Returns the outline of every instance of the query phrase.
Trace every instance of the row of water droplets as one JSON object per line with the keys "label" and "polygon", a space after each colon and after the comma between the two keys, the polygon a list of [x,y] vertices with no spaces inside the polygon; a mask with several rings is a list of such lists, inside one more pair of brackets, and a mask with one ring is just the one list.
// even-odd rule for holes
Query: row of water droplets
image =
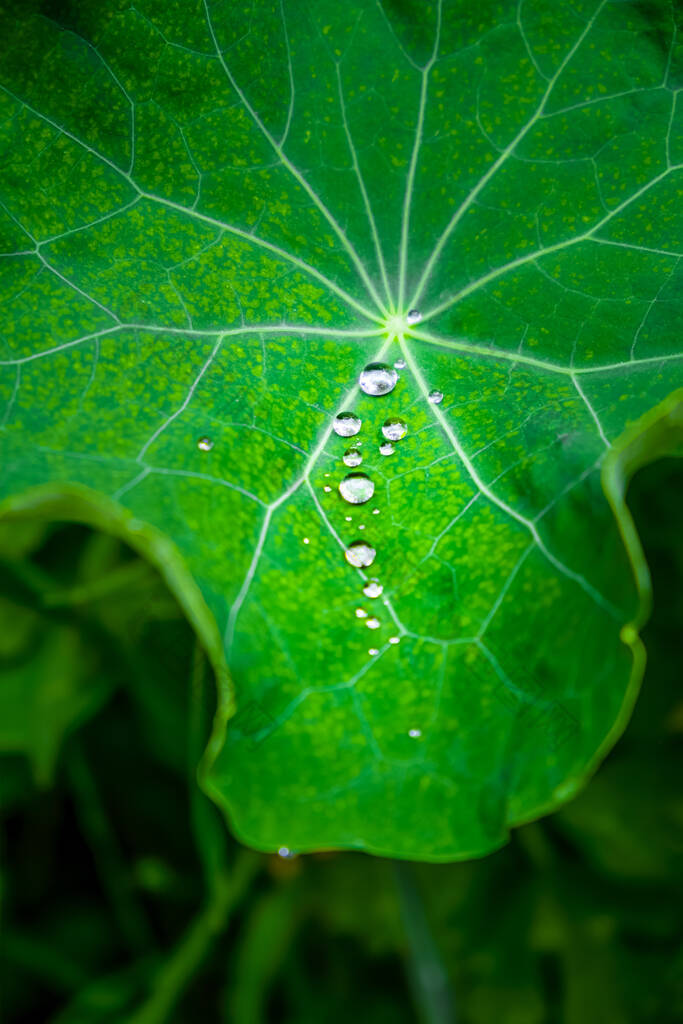
{"label": "row of water droplets", "polygon": [[[383,363],[369,363],[359,375],[358,386],[364,394],[374,397],[389,395],[394,389],[399,379],[398,370],[405,367],[404,360],[397,360],[393,367]],[[340,496],[350,505],[361,505],[366,503],[374,496],[375,486],[373,481],[365,472],[350,472],[345,475],[338,485]],[[362,538],[350,543],[345,551],[345,558],[349,564],[358,569],[368,568],[375,560],[376,550],[371,543]],[[382,427],[383,440],[379,445],[380,455],[389,456],[395,452],[395,443],[407,435],[407,424],[396,416],[386,420]],[[335,418],[332,425],[335,433],[342,438],[356,437],[361,433],[362,421],[354,412],[342,411]],[[362,442],[359,438],[343,453],[342,460],[346,467],[356,469],[363,463]],[[384,587],[376,577],[365,580],[362,593],[371,600],[382,596]],[[376,615],[370,615],[363,607],[356,607],[355,615],[371,630],[379,629],[382,624]],[[368,652],[372,657],[379,653],[379,648],[371,647]],[[399,636],[392,636],[388,642],[395,644],[400,642]],[[372,514],[379,514],[380,509],[374,508]],[[347,521],[351,521],[352,516],[346,516]],[[360,524],[359,529],[364,529],[364,524]]]}
{"label": "row of water droplets", "polygon": [[[398,371],[406,368],[406,361],[399,357],[391,367],[387,364],[374,362],[367,365],[359,375],[358,384],[361,391],[371,397],[385,396],[393,392],[399,379]],[[363,471],[355,471],[346,474],[339,484],[339,493],[346,502],[353,505],[364,505],[374,496],[375,486],[371,478]],[[386,419],[381,429],[382,437],[378,450],[384,458],[394,454],[397,445],[408,433],[408,425],[402,418],[393,416]],[[361,569],[368,568],[375,561],[376,549],[365,539],[357,539],[350,543],[345,551],[346,561],[354,567]],[[363,423],[359,416],[350,411],[342,411],[336,415],[332,425],[335,433],[342,438],[358,437]],[[363,461],[362,442],[359,438],[343,454],[342,461],[347,468],[357,470]],[[377,599],[383,592],[383,586],[377,578],[369,578],[363,586],[363,594],[370,599]],[[363,607],[357,607],[355,614],[373,631],[382,625],[376,615],[370,615]],[[421,317],[418,311],[411,309],[406,318],[409,323],[417,323]],[[430,402],[439,403],[444,396],[439,392],[434,391],[429,394]],[[399,636],[391,636],[388,642],[395,645],[401,641]],[[380,653],[377,648],[371,647],[368,652],[372,657]],[[373,508],[373,515],[379,514],[379,508]],[[419,730],[414,730],[411,735],[420,736]],[[327,484],[323,489],[329,492],[332,488]],[[365,525],[360,523],[358,530],[364,529]],[[346,521],[351,521],[352,516],[346,516]]]}

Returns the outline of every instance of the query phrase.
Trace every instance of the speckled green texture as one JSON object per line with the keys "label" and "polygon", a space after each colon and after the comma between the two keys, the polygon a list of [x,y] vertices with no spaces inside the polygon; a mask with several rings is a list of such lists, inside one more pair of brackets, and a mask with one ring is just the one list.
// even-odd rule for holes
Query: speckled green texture
{"label": "speckled green texture", "polygon": [[[682,383],[683,41],[680,7],[663,0],[399,3],[197,0],[92,0],[61,4],[0,2],[0,498],[10,501],[40,485],[90,488],[173,540],[222,635],[238,707],[224,734],[222,704],[203,779],[241,839],[263,849],[349,847],[406,857],[444,860],[480,854],[504,843],[508,827],[551,809],[576,792],[627,719],[635,693],[632,650],[619,633],[638,614],[639,592],[599,477],[606,455],[621,431]],[[363,467],[377,487],[370,504],[348,507],[337,493],[347,441],[332,432],[332,417],[344,408],[362,417]],[[379,399],[358,391],[357,376],[367,361],[405,359],[395,391]],[[410,429],[391,457],[377,452],[384,419],[401,415]],[[378,552],[367,573],[349,567],[342,548],[354,539],[366,539]],[[382,580],[382,597],[366,599],[361,588],[366,575]],[[404,318],[412,307],[424,315],[413,327]],[[432,388],[444,392],[441,405],[426,400]]]}

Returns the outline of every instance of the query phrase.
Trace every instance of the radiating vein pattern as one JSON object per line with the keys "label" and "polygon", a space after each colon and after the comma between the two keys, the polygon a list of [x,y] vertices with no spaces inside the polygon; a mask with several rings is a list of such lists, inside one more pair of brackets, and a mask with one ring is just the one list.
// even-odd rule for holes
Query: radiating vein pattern
{"label": "radiating vein pattern", "polygon": [[[473,5],[464,0],[319,2],[201,0],[198,4],[88,0],[49,17],[0,2],[0,303],[0,499],[12,500],[40,486],[83,488],[168,536],[183,557],[222,636],[238,704],[206,782],[242,839],[266,849],[344,846],[409,857],[450,858],[485,852],[503,842],[508,826],[542,812],[574,792],[625,715],[633,695],[631,655],[618,636],[638,604],[630,567],[599,482],[604,459],[625,428],[680,384],[683,377],[683,62],[681,10],[670,0],[587,0],[577,5],[525,0]],[[375,487],[371,501],[350,506],[338,492],[350,444]],[[361,369],[376,361],[399,367],[396,387],[379,397],[357,386]],[[377,553],[371,565],[352,566],[343,553],[356,540]],[[362,422],[358,435],[338,437],[332,420],[350,411]],[[391,417],[407,424],[407,433],[387,447],[382,428]]]}

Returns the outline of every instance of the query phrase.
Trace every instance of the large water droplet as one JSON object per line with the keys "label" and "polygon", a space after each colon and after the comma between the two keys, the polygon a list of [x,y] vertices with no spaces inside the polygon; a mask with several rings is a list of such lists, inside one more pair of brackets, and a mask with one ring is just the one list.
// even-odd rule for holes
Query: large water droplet
{"label": "large water droplet", "polygon": [[335,418],[333,422],[333,427],[334,431],[338,436],[347,437],[354,436],[360,431],[361,425],[361,420],[354,413],[348,412],[341,412]]}
{"label": "large water droplet", "polygon": [[210,451],[214,446],[214,441],[210,438],[206,436],[199,438],[197,445],[198,448],[203,451]]}
{"label": "large water droplet", "polygon": [[370,629],[374,630],[380,628],[380,621],[375,617],[368,617],[365,622],[365,625]]}
{"label": "large water droplet", "polygon": [[344,454],[342,458],[344,463],[347,467],[358,467],[362,462],[363,458],[362,454],[358,448],[349,448]]}
{"label": "large water droplet", "polygon": [[406,323],[410,325],[416,324],[422,320],[422,314],[420,310],[416,309],[410,309],[406,315]]}
{"label": "large water droplet", "polygon": [[357,568],[366,567],[372,564],[376,556],[376,550],[364,541],[358,540],[351,543],[345,552],[345,556],[348,563]]}
{"label": "large water droplet", "polygon": [[406,366],[406,361],[402,358],[398,358],[394,363],[394,368],[398,370],[403,370]]}
{"label": "large water droplet", "polygon": [[379,449],[380,454],[384,456],[388,456],[392,455],[395,451],[395,447],[393,443],[389,441],[385,441],[380,444]]}
{"label": "large water droplet", "polygon": [[374,493],[374,483],[365,473],[350,473],[340,482],[339,487],[340,493],[345,500],[350,503],[356,505],[362,504],[371,499]]}
{"label": "large water droplet", "polygon": [[398,380],[398,375],[395,369],[386,364],[378,363],[371,363],[364,368],[359,377],[359,386],[364,393],[374,396],[386,395],[393,390]]}
{"label": "large water droplet", "polygon": [[391,441],[398,441],[405,437],[407,430],[407,424],[399,418],[395,417],[386,420],[381,429],[385,438]]}
{"label": "large water droplet", "polygon": [[383,592],[383,587],[375,577],[366,582],[363,588],[363,593],[370,598],[378,598]]}
{"label": "large water droplet", "polygon": [[436,389],[429,392],[428,398],[429,402],[433,404],[440,404],[444,398],[443,393]]}

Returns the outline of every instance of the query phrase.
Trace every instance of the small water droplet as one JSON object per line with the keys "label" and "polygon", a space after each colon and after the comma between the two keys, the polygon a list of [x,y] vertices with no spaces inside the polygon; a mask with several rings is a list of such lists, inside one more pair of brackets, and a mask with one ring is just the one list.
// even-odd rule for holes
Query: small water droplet
{"label": "small water droplet", "polygon": [[375,515],[381,514],[380,513],[380,509],[378,508],[376,508],[372,510],[372,514]]}
{"label": "small water droplet", "polygon": [[393,390],[398,380],[398,375],[395,369],[386,364],[378,363],[371,363],[364,368],[359,377],[359,386],[364,393],[374,396],[379,396],[387,394]]}
{"label": "small water droplet", "polygon": [[422,313],[417,309],[410,309],[406,315],[406,323],[410,325],[416,324],[422,320]]}
{"label": "small water droplet", "polygon": [[363,593],[370,598],[378,598],[383,592],[383,586],[375,577],[366,582],[363,588]]}
{"label": "small water droplet", "polygon": [[429,392],[428,398],[429,402],[433,404],[440,404],[444,398],[443,393],[435,389]]}
{"label": "small water droplet", "polygon": [[354,413],[348,412],[341,412],[335,418],[333,422],[333,427],[334,431],[338,436],[347,437],[356,435],[361,430],[361,420]]}
{"label": "small water droplet", "polygon": [[376,550],[364,541],[358,540],[351,543],[345,552],[345,556],[348,563],[357,568],[368,566],[372,564],[376,556]]}
{"label": "small water droplet", "polygon": [[284,859],[288,859],[294,857],[295,855],[291,849],[285,846],[283,846],[278,849],[278,856]]}
{"label": "small water droplet", "polygon": [[303,539],[303,543],[306,545],[308,545],[310,543],[310,539],[308,537],[304,537]]}
{"label": "small water droplet", "polygon": [[379,447],[379,451],[382,456],[388,456],[392,455],[395,451],[395,447],[393,443],[389,441],[386,441],[381,443]]}
{"label": "small water droplet", "polygon": [[388,639],[389,644],[396,645],[400,643],[400,637],[397,636],[393,636]]}
{"label": "small water droplet", "polygon": [[366,620],[365,625],[370,629],[374,630],[380,628],[380,621],[375,617],[368,617]]}
{"label": "small water droplet", "polygon": [[350,473],[339,483],[339,490],[342,497],[349,503],[356,505],[363,504],[371,499],[374,493],[374,483],[365,473]]}
{"label": "small water droplet", "polygon": [[361,608],[356,608],[355,613],[356,617],[360,619],[365,618],[367,618],[368,613],[363,609]]}
{"label": "small water droplet", "polygon": [[330,493],[332,490],[331,486],[327,485],[326,484],[323,488],[324,492],[326,493]]}
{"label": "small water droplet", "polygon": [[348,467],[357,467],[362,463],[363,459],[362,453],[356,448],[352,447],[345,452],[342,458],[344,464]]}
{"label": "small water droplet", "polygon": [[364,530],[365,528],[365,524],[359,524],[358,527],[359,530]]}
{"label": "small water droplet", "polygon": [[398,441],[405,437],[408,428],[406,423],[399,418],[394,417],[386,420],[381,429],[384,437],[391,441]]}
{"label": "small water droplet", "polygon": [[371,656],[375,656],[379,654],[379,650],[376,648],[370,648],[367,653]]}
{"label": "small water droplet", "polygon": [[410,729],[409,732],[409,736],[412,738],[418,738],[422,736],[421,730],[417,729]]}
{"label": "small water droplet", "polygon": [[403,370],[406,366],[406,361],[402,358],[398,358],[394,363],[394,368],[398,370]]}
{"label": "small water droplet", "polygon": [[204,436],[199,439],[197,443],[198,448],[203,451],[210,451],[214,446],[214,441],[210,438],[208,436]]}

